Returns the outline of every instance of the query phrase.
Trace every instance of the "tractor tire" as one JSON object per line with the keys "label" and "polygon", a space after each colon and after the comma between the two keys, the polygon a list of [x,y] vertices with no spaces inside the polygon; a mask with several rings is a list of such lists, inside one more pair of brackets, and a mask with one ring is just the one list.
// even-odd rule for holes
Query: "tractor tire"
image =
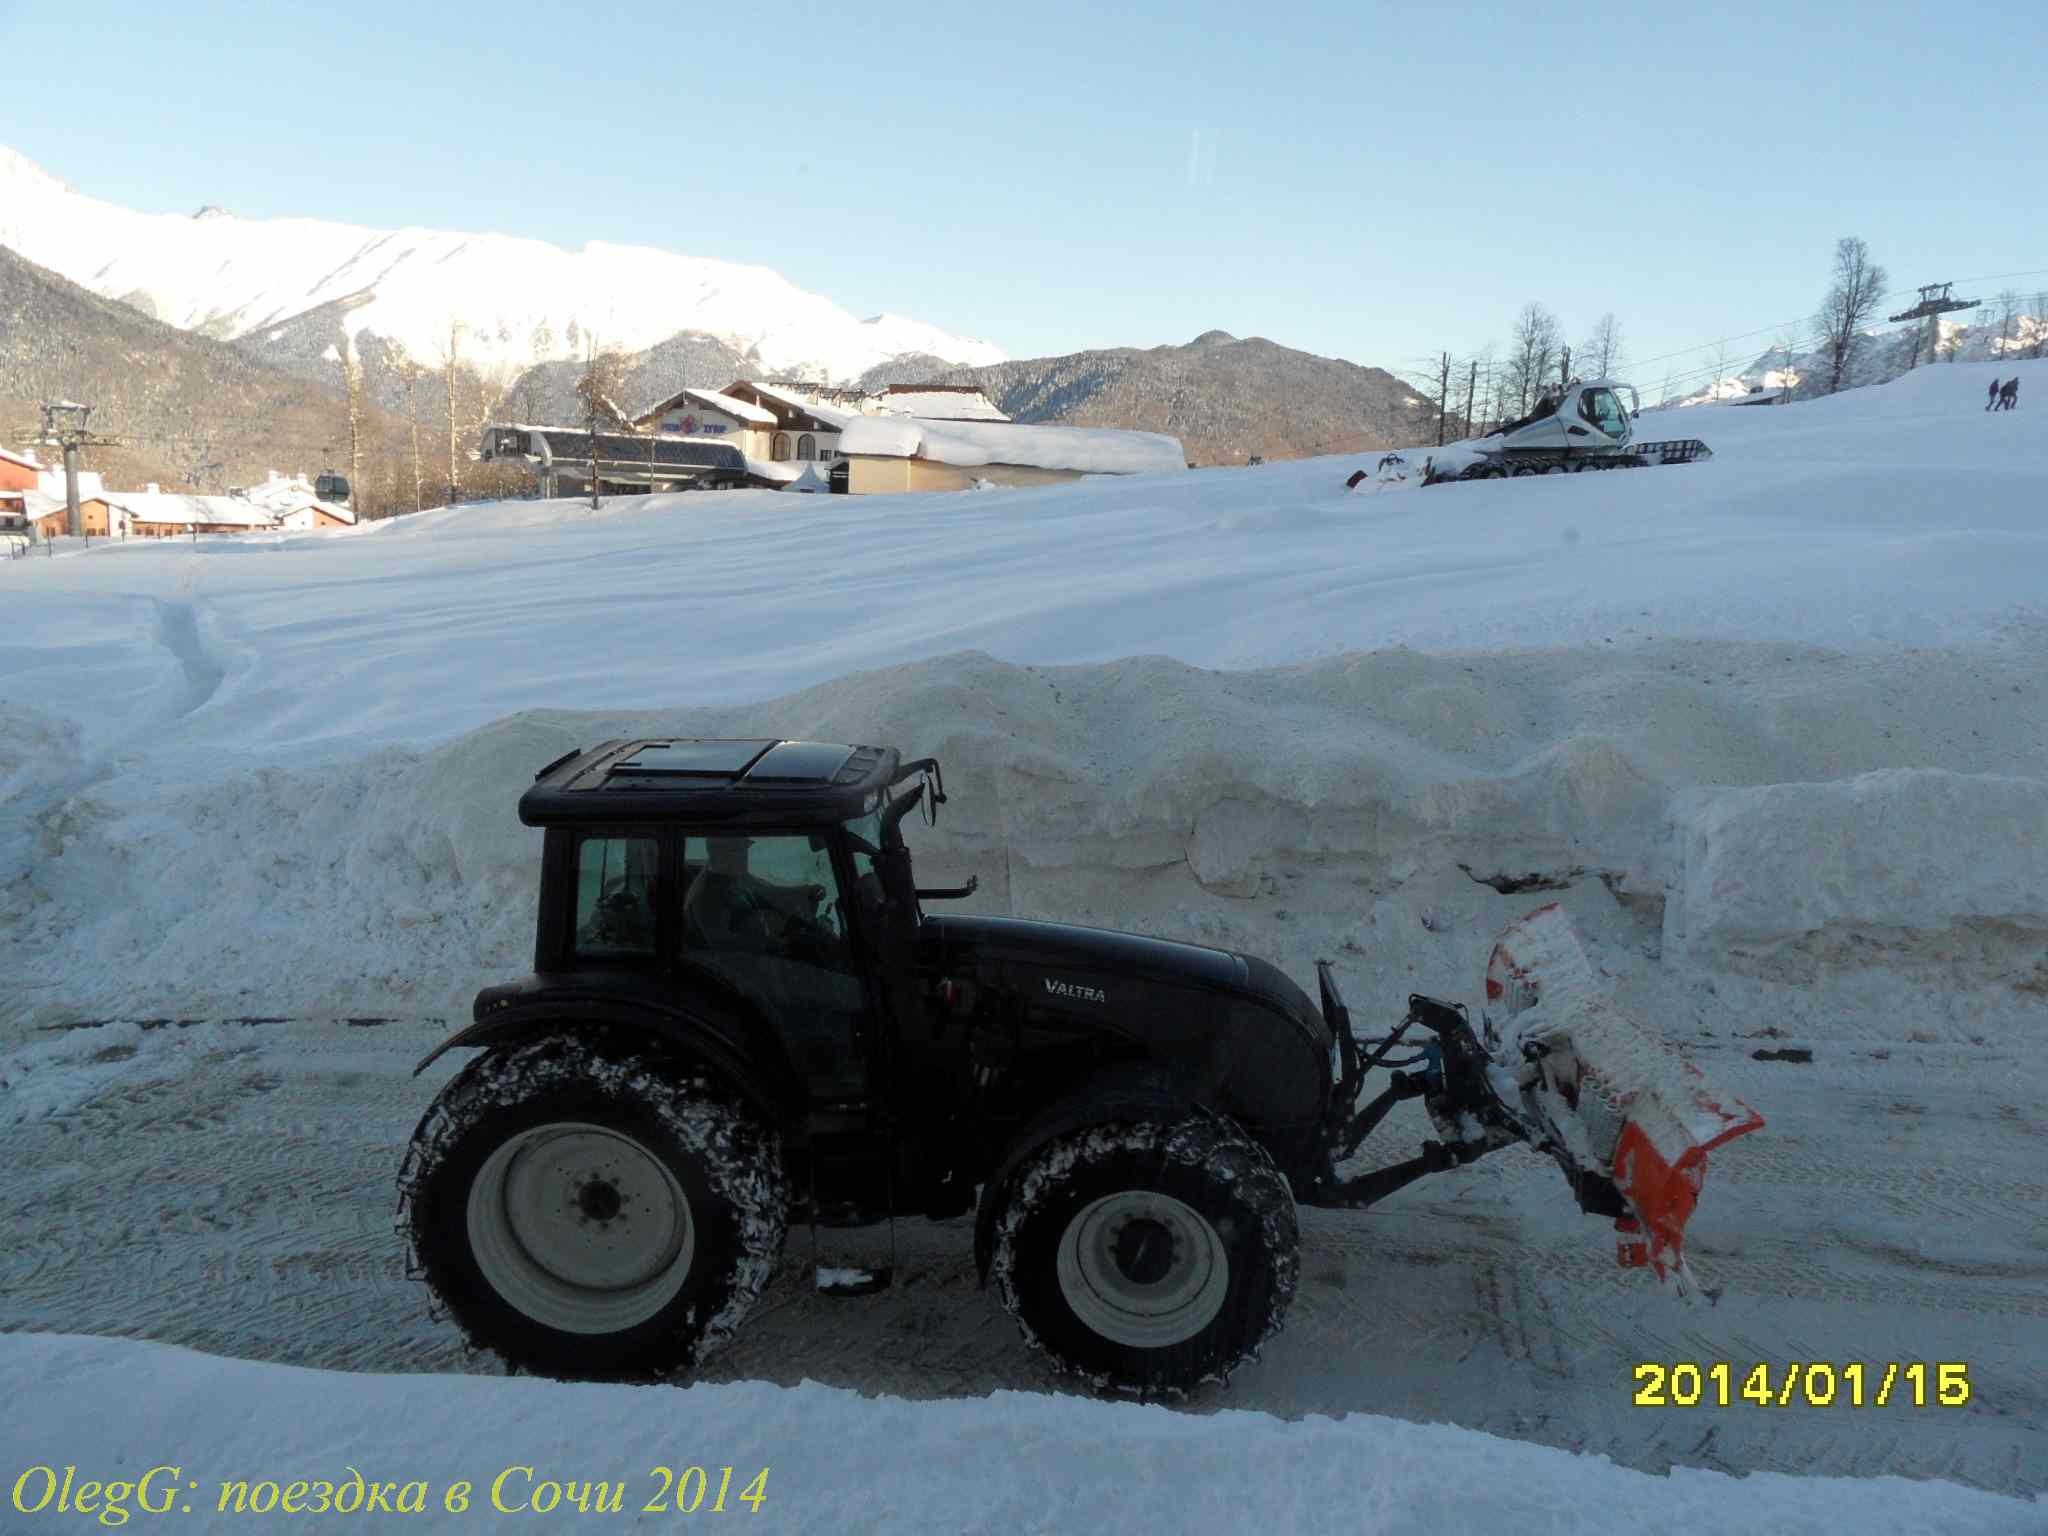
{"label": "tractor tire", "polygon": [[1298,1224],[1289,1185],[1264,1149],[1226,1118],[1199,1113],[1177,1123],[1103,1124],[1060,1137],[1038,1151],[1013,1174],[997,1226],[990,1270],[1001,1300],[1027,1341],[1061,1372],[1086,1378],[1097,1391],[1111,1390],[1151,1400],[1177,1398],[1206,1383],[1222,1383],[1280,1330],[1298,1277]]}
{"label": "tractor tire", "polygon": [[437,1097],[414,1134],[400,1177],[399,1232],[408,1244],[412,1268],[475,1347],[495,1353],[514,1369],[570,1380],[657,1381],[694,1366],[738,1329],[775,1269],[786,1229],[788,1193],[779,1140],[750,1110],[692,1070],[650,1052],[644,1043],[591,1033],[550,1035],[493,1049],[469,1063]]}

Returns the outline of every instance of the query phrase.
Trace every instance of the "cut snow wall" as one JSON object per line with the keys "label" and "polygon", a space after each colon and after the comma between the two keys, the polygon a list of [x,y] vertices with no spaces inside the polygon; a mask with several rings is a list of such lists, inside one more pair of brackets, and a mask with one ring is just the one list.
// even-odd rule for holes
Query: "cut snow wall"
{"label": "cut snow wall", "polygon": [[1963,774],[1931,769],[1891,769],[1832,782],[1686,790],[1676,798],[1674,821],[1680,868],[1666,913],[1666,952],[1688,952],[1703,959],[1800,942],[1822,934],[1930,932],[1987,924],[2048,934],[2048,781],[2008,776]]}
{"label": "cut snow wall", "polygon": [[[1669,887],[1665,937],[1718,966],[1734,951],[1862,924],[1940,930],[1964,922],[2043,925],[2048,786],[2022,777],[1891,769],[1844,782],[1673,792],[1687,777],[1800,776],[1864,755],[1833,719],[1817,738],[1792,718],[1759,726],[1718,704],[1732,690],[1685,683],[1636,657],[1444,658],[1396,649],[1253,673],[1210,672],[1154,656],[1094,666],[1030,668],[971,652],[857,675],[764,704],[636,714],[520,713],[423,753],[392,750],[314,770],[265,770],[200,794],[79,763],[27,727],[0,736],[0,783],[17,836],[0,840],[0,967],[21,984],[0,1000],[0,1022],[141,1013],[461,1011],[476,986],[525,968],[530,952],[539,835],[518,825],[514,803],[541,763],[616,734],[776,735],[887,743],[943,761],[950,798],[935,832],[909,829],[926,883],[982,882],[967,910],[1065,918],[1281,953],[1274,944],[1341,947],[1390,965],[1409,928],[1469,987],[1484,956],[1445,949],[1442,904],[1498,899],[1467,879],[1609,880],[1648,922]],[[2025,742],[2007,740],[1997,761],[2021,760]],[[1920,752],[1911,738],[1869,751]]]}

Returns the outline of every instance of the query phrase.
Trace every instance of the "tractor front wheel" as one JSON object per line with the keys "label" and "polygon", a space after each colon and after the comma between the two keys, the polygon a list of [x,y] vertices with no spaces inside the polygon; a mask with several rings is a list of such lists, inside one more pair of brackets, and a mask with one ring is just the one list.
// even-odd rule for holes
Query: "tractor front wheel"
{"label": "tractor front wheel", "polygon": [[996,1234],[991,1271],[1001,1298],[1026,1339],[1060,1370],[1082,1376],[1097,1386],[1147,1397],[1179,1397],[1205,1382],[1222,1382],[1280,1329],[1296,1284],[1299,1232],[1289,1186],[1262,1147],[1222,1117],[1198,1115],[1174,1124],[1109,1124],[1071,1133],[1038,1150],[1012,1177]]}

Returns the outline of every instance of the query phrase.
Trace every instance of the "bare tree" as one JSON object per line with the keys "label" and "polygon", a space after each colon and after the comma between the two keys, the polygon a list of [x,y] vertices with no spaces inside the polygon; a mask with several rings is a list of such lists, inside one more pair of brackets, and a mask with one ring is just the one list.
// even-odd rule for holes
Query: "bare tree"
{"label": "bare tree", "polygon": [[1828,394],[1839,391],[1858,334],[1873,316],[1889,281],[1885,270],[1871,261],[1865,241],[1858,237],[1843,237],[1837,243],[1831,282],[1815,320],[1828,361]]}
{"label": "bare tree", "polygon": [[1472,437],[1491,425],[1492,397],[1497,387],[1497,346],[1490,342],[1476,357],[1477,372],[1473,389],[1468,396],[1466,435]]}
{"label": "bare tree", "polygon": [[1612,312],[1602,315],[1588,338],[1578,351],[1592,378],[1611,377],[1623,363],[1621,326]]}
{"label": "bare tree", "polygon": [[350,457],[349,479],[351,492],[359,512],[362,504],[362,440],[365,410],[363,369],[354,347],[353,338],[344,333],[336,354],[342,371]]}
{"label": "bare tree", "polygon": [[2029,357],[2038,359],[2048,354],[2048,290],[2036,292],[2033,301],[2033,340],[2028,353]]}
{"label": "bare tree", "polygon": [[424,506],[423,466],[420,435],[421,429],[418,387],[423,370],[421,364],[413,358],[401,341],[393,340],[388,345],[388,361],[403,390],[409,428],[413,511],[421,510]]}
{"label": "bare tree", "polygon": [[1998,357],[2002,357],[2013,347],[2014,334],[2021,311],[2021,297],[2015,289],[2007,288],[1998,294],[1996,300],[2000,322],[2000,333],[1996,344],[1988,349]]}
{"label": "bare tree", "polygon": [[[1799,353],[1799,339],[1796,334],[1788,331],[1780,335],[1774,342],[1773,351],[1783,357],[1776,370],[1779,404],[1793,399],[1802,379],[1795,363]],[[1767,376],[1765,381],[1768,385],[1771,379]]]}
{"label": "bare tree", "polygon": [[1517,398],[1517,415],[1525,414],[1529,408],[1531,397],[1542,390],[1557,353],[1559,329],[1556,317],[1540,303],[1533,301],[1525,305],[1516,321],[1508,367],[1508,386]]}
{"label": "bare tree", "polygon": [[1722,386],[1728,375],[1729,354],[1727,341],[1717,344],[1712,366],[1713,376],[1709,394],[1710,401],[1718,402],[1723,396],[1724,392]]}
{"label": "bare tree", "polygon": [[591,457],[590,482],[592,510],[600,506],[599,452],[598,435],[602,430],[610,429],[630,434],[636,429],[616,404],[616,397],[623,385],[628,364],[624,354],[614,349],[601,348],[592,337],[587,344],[585,368],[576,386],[583,411],[585,430],[589,434]]}
{"label": "bare tree", "polygon": [[[494,387],[487,376],[473,375],[475,387],[468,439],[471,448],[466,452],[475,452],[475,446],[481,444],[486,429],[497,419],[499,410],[507,398],[507,391]],[[477,487],[477,493],[489,499],[482,487]],[[475,479],[476,465],[471,465],[471,478]]]}
{"label": "bare tree", "polygon": [[459,319],[450,317],[447,338],[440,350],[446,393],[447,447],[447,504],[453,507],[460,499],[459,463],[458,459],[460,346],[465,327]]}

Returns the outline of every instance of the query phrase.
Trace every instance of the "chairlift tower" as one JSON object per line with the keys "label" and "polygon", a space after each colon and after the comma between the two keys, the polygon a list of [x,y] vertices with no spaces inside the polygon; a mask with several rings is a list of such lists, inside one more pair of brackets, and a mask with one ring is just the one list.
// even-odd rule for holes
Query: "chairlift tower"
{"label": "chairlift tower", "polygon": [[1896,323],[1932,317],[1946,313],[1980,307],[1981,301],[1956,299],[1951,296],[1952,282],[1924,286],[1919,289],[1919,302],[1909,310],[1888,317],[1890,321]]}
{"label": "chairlift tower", "polygon": [[[1939,342],[1939,317],[1944,314],[1977,308],[1982,302],[1978,300],[1959,300],[1951,296],[1952,282],[1922,286],[1919,290],[1919,300],[1916,305],[1888,318],[1894,323],[1926,321],[1933,340],[1930,350],[1931,360]],[[1913,363],[1917,365],[1919,346],[1917,339]]]}
{"label": "chairlift tower", "polygon": [[78,491],[78,455],[81,448],[119,446],[119,439],[91,432],[88,419],[95,407],[67,401],[43,404],[43,445],[61,448],[66,479],[67,531],[71,537],[83,536],[82,515]]}

